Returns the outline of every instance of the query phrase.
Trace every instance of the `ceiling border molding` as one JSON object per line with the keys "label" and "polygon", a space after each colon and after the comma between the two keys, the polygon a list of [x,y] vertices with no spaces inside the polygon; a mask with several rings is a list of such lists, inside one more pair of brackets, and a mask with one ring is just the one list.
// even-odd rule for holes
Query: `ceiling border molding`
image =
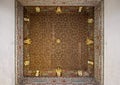
{"label": "ceiling border molding", "polygon": [[73,0],[75,1],[71,0],[17,0],[24,6],[95,6],[101,1],[103,0]]}

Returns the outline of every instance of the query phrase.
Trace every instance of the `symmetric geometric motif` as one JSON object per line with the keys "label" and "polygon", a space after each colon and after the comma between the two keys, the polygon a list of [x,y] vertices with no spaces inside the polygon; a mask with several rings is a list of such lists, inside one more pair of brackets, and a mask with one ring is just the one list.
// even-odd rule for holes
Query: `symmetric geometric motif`
{"label": "symmetric geometric motif", "polygon": [[[99,17],[98,21],[94,21],[98,23],[95,24],[96,25],[98,29],[99,28],[100,28],[102,29],[96,30],[101,32],[99,32],[100,34],[101,36],[102,34],[100,42],[101,41],[100,45],[103,44],[103,28],[102,28],[101,27],[103,26],[103,21],[100,20],[103,20],[103,10],[99,11],[98,10],[100,9],[103,9],[103,2],[102,4],[102,8],[101,8],[101,4],[100,3],[98,7],[97,8],[96,5],[100,2],[93,2],[96,0],[84,0],[80,0],[80,2],[76,3],[72,3],[74,2],[74,0],[71,4],[66,2],[58,3],[60,1],[58,0],[57,0],[58,2],[56,3],[53,2],[53,4],[46,4],[42,3],[47,0],[45,0],[42,2],[38,1],[38,2],[34,0],[30,1],[23,0],[24,2],[29,3],[29,1],[32,2],[31,4],[25,4],[19,5],[21,4],[17,2],[16,5],[16,85],[99,85],[95,82],[95,78],[94,80],[93,78],[91,82],[91,78],[87,77],[79,78],[67,78],[65,79],[60,77],[54,78],[50,77],[52,78],[44,78],[40,79],[42,78],[31,77],[27,77],[23,76],[23,62],[24,64],[23,59],[23,39],[22,35],[23,33],[23,29],[20,28],[23,28],[22,22],[23,18],[23,9],[22,5],[26,6],[34,4],[34,6],[36,5],[41,6],[50,6],[48,5],[56,6],[60,5],[61,6],[81,6],[79,5],[84,6],[95,6],[96,8],[95,10],[98,8],[98,9],[95,13],[96,15],[95,16],[95,20],[97,20],[97,17],[99,16],[100,13],[100,16],[102,17]],[[99,49],[99,51],[95,51],[95,52],[99,52],[95,54],[95,67],[96,65],[94,72],[95,70],[95,76],[96,80],[99,80],[100,85],[103,85],[103,46],[99,47],[101,48],[101,53]],[[97,43],[94,50],[95,50],[99,48],[98,43]],[[97,37],[95,33],[95,38],[99,41],[100,38],[99,37],[98,35],[98,40]],[[35,1],[37,3],[35,4],[31,1]],[[99,65],[97,64],[98,60],[100,62]],[[102,57],[98,57],[99,53],[101,56]],[[85,1],[89,1],[89,3],[88,3]],[[62,83],[65,81],[67,83]],[[97,25],[99,24],[100,27],[99,27]],[[61,1],[65,1],[67,0],[63,0]],[[100,1],[102,0],[98,0],[96,1]],[[57,82],[55,81],[59,81],[59,83]],[[20,0],[19,0],[20,2],[22,1]],[[62,79],[63,81],[63,82],[61,81]],[[83,3],[81,2],[82,1],[83,1]],[[99,14],[96,14],[97,13],[99,13]],[[48,0],[50,1],[52,0]],[[72,80],[69,80],[70,79]],[[57,83],[54,83],[55,82]]]}
{"label": "symmetric geometric motif", "polygon": [[[93,11],[92,12],[84,13],[72,12],[74,13],[65,13],[59,14],[59,15],[53,12],[49,12],[33,13],[26,13],[29,14],[30,22],[26,23],[24,24],[26,24],[30,23],[28,28],[24,28],[24,30],[28,29],[29,30],[29,37],[32,41],[32,44],[28,46],[29,45],[24,45],[25,49],[24,54],[24,58],[25,62],[27,60],[31,61],[29,66],[25,66],[23,67],[27,69],[26,70],[24,69],[26,76],[34,76],[36,70],[40,70],[42,75],[50,76],[54,76],[56,75],[55,70],[57,67],[61,67],[64,71],[62,76],[67,76],[70,74],[71,70],[73,74],[70,75],[76,75],[76,71],[79,70],[87,71],[88,69],[88,64],[89,56],[92,57],[94,57],[94,51],[93,46],[90,46],[90,48],[88,49],[89,45],[88,47],[86,44],[86,41],[87,37],[88,37],[93,40],[94,36],[93,37],[94,31],[94,25],[92,24],[88,25],[87,21],[90,15],[92,15],[90,18],[93,18],[94,14],[93,16]],[[54,73],[50,75],[47,71],[52,71],[49,73],[53,72]],[[28,53],[27,53],[29,50],[29,60],[28,57]],[[59,42],[61,43],[57,43],[57,40],[61,41]],[[93,10],[93,8],[93,7],[88,8]],[[24,32],[25,35],[28,33],[28,32]],[[93,68],[92,70],[92,76],[93,74]],[[27,37],[26,36],[23,38],[25,39]],[[92,60],[93,62],[93,58],[91,58]]]}

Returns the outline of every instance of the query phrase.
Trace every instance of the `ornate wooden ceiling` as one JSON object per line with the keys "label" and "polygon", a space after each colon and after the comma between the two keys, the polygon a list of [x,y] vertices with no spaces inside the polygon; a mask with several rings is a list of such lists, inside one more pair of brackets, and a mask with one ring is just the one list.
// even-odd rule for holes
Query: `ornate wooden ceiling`
{"label": "ornate wooden ceiling", "polygon": [[101,0],[17,0],[21,3],[23,4],[21,5],[28,6],[59,6],[57,5],[62,6],[80,6],[78,5],[85,6],[94,6],[98,4]]}

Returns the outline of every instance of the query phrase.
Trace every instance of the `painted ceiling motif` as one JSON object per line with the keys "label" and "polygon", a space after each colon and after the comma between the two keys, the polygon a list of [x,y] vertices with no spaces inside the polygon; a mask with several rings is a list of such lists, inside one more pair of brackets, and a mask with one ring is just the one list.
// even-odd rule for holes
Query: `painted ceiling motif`
{"label": "painted ceiling motif", "polygon": [[80,6],[78,5],[85,6],[94,6],[98,4],[101,0],[17,0],[23,4],[21,5],[28,6],[59,6],[57,5],[62,6]]}
{"label": "painted ceiling motif", "polygon": [[[33,6],[25,6],[24,8],[26,9],[24,15],[30,19],[30,21],[26,22],[24,22],[24,40],[25,38],[24,45],[24,76],[36,76],[38,71],[40,71],[40,76],[46,77],[51,76],[51,77],[56,76],[56,72],[55,72],[58,67],[62,68],[63,73],[62,74],[63,77],[68,77],[66,76],[72,77],[72,76],[76,77],[77,76],[76,71],[82,69],[84,72],[89,71],[87,76],[93,76],[93,65],[89,65],[87,61],[94,61],[94,49],[92,44],[88,49],[88,45],[86,45],[86,39],[89,35],[89,38],[93,40],[94,33],[93,24],[89,24],[88,26],[87,22],[88,18],[94,17],[93,15],[94,11],[94,7],[83,7],[83,9],[81,13],[78,12],[78,6],[63,6],[61,7],[62,11],[66,11],[66,13],[57,14],[53,11],[55,11],[57,6],[40,6],[41,10],[41,12],[39,13],[35,12],[35,7]],[[29,43],[28,44],[27,46],[25,42]],[[70,12],[73,11],[72,13],[67,13]]]}

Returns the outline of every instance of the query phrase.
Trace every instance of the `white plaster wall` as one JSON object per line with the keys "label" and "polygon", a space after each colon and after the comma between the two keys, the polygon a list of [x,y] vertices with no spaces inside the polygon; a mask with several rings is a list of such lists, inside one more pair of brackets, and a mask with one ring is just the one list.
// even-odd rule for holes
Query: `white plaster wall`
{"label": "white plaster wall", "polygon": [[14,85],[15,81],[15,63],[14,65],[15,61],[14,63],[15,59],[15,13],[14,0],[0,0],[0,85]]}
{"label": "white plaster wall", "polygon": [[105,62],[104,71],[104,81],[105,85],[120,85],[120,0],[105,0],[104,7],[105,13],[104,11],[105,17],[104,15],[105,19],[105,49],[104,64]]}

